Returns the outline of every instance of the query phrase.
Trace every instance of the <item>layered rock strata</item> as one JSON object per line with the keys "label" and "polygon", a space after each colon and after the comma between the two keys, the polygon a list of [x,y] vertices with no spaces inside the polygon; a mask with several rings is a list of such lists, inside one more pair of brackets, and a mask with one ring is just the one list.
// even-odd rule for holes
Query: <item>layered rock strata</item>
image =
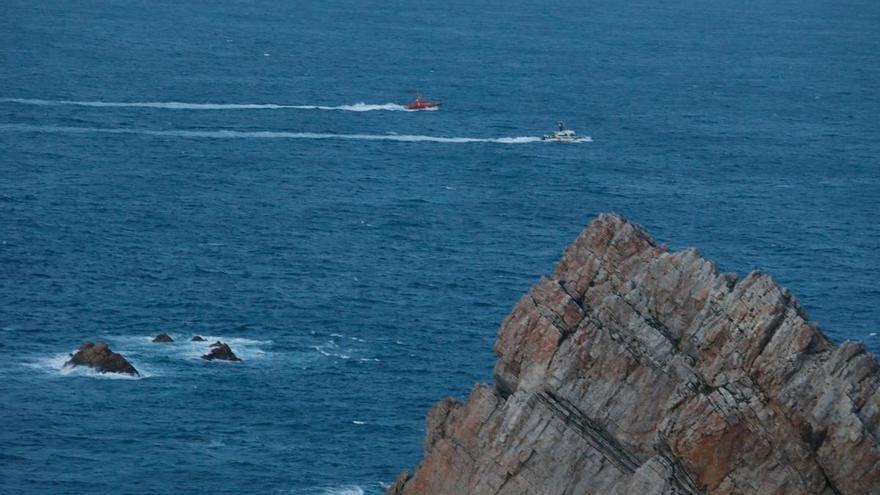
{"label": "layered rock strata", "polygon": [[880,365],[861,343],[845,342],[835,347],[809,319],[796,299],[765,274],[754,272],[739,280],[735,274],[722,274],[693,248],[672,254],[638,226],[614,214],[598,216],[565,252],[554,273],[531,288],[501,325],[496,344],[495,386],[477,385],[463,404],[449,398],[435,405],[428,415],[424,460],[413,476],[401,475],[387,492],[394,495],[531,494],[880,494]]}

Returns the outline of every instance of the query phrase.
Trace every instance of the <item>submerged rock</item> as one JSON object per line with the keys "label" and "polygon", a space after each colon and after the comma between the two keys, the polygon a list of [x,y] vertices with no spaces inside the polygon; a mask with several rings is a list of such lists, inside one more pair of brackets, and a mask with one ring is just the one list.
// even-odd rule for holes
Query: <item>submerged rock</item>
{"label": "submerged rock", "polygon": [[172,337],[165,333],[161,333],[155,337],[152,341],[152,342],[157,343],[166,343],[173,342],[173,341]]}
{"label": "submerged rock", "polygon": [[641,228],[614,214],[605,214],[594,220],[565,253],[552,275],[537,282],[502,323],[496,342],[495,386],[477,385],[463,404],[450,398],[435,405],[428,415],[424,462],[411,478],[403,474],[387,492],[394,495],[495,494],[737,494],[880,494],[880,364],[861,344],[847,342],[835,347],[809,319],[796,299],[766,275],[755,272],[738,281],[734,274],[722,274],[694,249],[670,254]]}
{"label": "submerged rock", "polygon": [[208,360],[212,360],[241,361],[241,359],[236,356],[228,345],[219,341],[211,344],[209,353],[202,356],[202,359]]}
{"label": "submerged rock", "polygon": [[65,364],[65,366],[86,366],[92,368],[101,373],[120,373],[134,375],[139,375],[138,371],[120,354],[112,352],[106,342],[98,342],[97,344],[90,342],[85,342],[78,350]]}
{"label": "submerged rock", "polygon": [[196,335],[191,338],[192,343],[193,342],[202,342],[206,341],[206,339],[198,335]]}

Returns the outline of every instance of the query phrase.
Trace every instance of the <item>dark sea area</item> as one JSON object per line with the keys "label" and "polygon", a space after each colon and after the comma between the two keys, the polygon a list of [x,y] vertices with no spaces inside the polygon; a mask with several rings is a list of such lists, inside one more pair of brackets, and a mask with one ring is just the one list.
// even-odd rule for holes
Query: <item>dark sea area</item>
{"label": "dark sea area", "polygon": [[[880,3],[873,0],[482,1],[35,1],[3,0],[0,8],[0,494],[380,494],[403,468],[413,469],[421,459],[425,415],[432,404],[446,396],[465,397],[475,382],[491,382],[495,331],[519,297],[553,265],[591,218],[606,210],[622,213],[676,250],[694,246],[726,272],[765,271],[791,290],[832,340],[861,339],[872,352],[880,349]],[[143,373],[137,380],[62,368],[69,353],[86,341],[105,340]],[[539,141],[560,119],[593,142],[566,145]],[[206,362],[198,358],[214,340],[227,341],[243,363]],[[440,111],[401,111],[417,92],[444,102]],[[167,331],[177,342],[153,345],[150,338]],[[193,334],[206,335],[209,343],[190,343]]]}

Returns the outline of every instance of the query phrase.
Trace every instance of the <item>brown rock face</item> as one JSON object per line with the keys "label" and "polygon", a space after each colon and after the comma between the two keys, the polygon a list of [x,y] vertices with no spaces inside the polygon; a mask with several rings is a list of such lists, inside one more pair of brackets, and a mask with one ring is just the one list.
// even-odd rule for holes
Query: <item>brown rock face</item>
{"label": "brown rock face", "polygon": [[795,298],[766,275],[753,273],[738,281],[734,274],[721,274],[694,249],[670,254],[641,228],[616,215],[604,214],[595,220],[566,251],[551,277],[540,280],[502,323],[496,342],[495,388],[478,384],[464,404],[447,398],[429,412],[424,462],[411,478],[398,479],[388,492],[395,495],[526,494],[563,495],[574,494],[880,494],[880,364],[861,344],[846,342],[836,347],[808,319]]}
{"label": "brown rock face", "polygon": [[165,333],[161,333],[155,337],[152,341],[152,342],[157,343],[168,343],[173,342],[173,341],[172,337]]}
{"label": "brown rock face", "polygon": [[87,366],[92,368],[101,373],[119,373],[135,375],[140,375],[137,371],[122,355],[112,352],[109,347],[105,342],[99,342],[95,344],[91,342],[85,342],[78,350],[65,364],[65,366]]}
{"label": "brown rock face", "polygon": [[210,352],[202,356],[202,359],[208,360],[212,360],[241,361],[241,359],[236,356],[228,345],[218,341],[210,346]]}

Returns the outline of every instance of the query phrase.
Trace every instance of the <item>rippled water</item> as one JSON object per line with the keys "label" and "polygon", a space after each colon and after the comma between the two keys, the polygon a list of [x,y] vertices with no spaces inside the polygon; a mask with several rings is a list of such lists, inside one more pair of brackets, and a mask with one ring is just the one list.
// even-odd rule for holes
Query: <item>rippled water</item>
{"label": "rippled water", "polygon": [[[604,210],[624,213],[676,249],[694,245],[728,272],[762,268],[792,290],[833,339],[862,339],[876,351],[880,300],[880,164],[878,4],[866,1],[628,2],[221,2],[4,2],[0,9],[0,225],[0,422],[0,493],[380,493],[399,471],[419,462],[426,409],[445,395],[464,396],[474,382],[490,380],[495,329],[520,295],[553,264],[590,218]],[[61,369],[65,356],[83,341],[105,339],[143,373],[138,380]],[[199,360],[206,345],[187,342],[194,333],[225,341],[245,360],[239,364]],[[594,141],[568,146],[536,141],[560,119]],[[404,112],[400,106],[418,92],[445,102],[440,112]],[[161,330],[175,337],[173,345],[149,342]]]}

